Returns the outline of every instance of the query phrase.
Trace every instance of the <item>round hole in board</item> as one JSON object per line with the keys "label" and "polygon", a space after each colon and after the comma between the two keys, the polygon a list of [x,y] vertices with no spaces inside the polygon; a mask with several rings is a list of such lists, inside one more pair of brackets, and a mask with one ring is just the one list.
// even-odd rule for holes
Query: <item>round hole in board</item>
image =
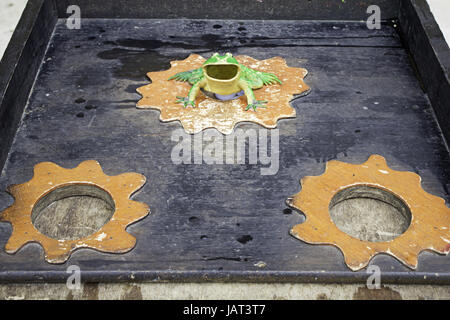
{"label": "round hole in board", "polygon": [[66,186],[60,187],[53,190],[41,198],[33,207],[31,218],[33,224],[36,229],[43,234],[51,238],[59,240],[72,240],[84,238],[95,233],[108,223],[114,214],[115,208],[114,201],[109,193],[102,189],[94,185],[72,184]]}
{"label": "round hole in board", "polygon": [[392,193],[375,187],[361,185],[344,189],[338,192],[332,199],[329,206],[329,210],[331,218],[335,225],[342,231],[353,237],[364,241],[381,242],[393,240],[405,232],[410,226],[412,215],[407,205],[398,197]]}

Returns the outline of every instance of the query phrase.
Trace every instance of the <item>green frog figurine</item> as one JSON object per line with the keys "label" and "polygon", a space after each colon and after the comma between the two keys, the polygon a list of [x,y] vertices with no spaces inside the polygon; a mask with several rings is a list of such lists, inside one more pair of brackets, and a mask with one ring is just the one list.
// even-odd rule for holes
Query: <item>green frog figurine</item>
{"label": "green frog figurine", "polygon": [[253,109],[255,112],[258,107],[265,107],[267,101],[261,100],[256,100],[253,90],[262,88],[263,86],[278,83],[282,83],[276,75],[252,69],[241,64],[229,52],[222,56],[216,53],[199,68],[194,70],[177,73],[167,80],[188,81],[192,86],[187,97],[177,97],[179,102],[185,107],[190,106],[195,107],[195,99],[200,89],[207,91],[204,93],[212,93],[217,99],[226,100],[245,94],[247,99],[248,104],[245,110]]}

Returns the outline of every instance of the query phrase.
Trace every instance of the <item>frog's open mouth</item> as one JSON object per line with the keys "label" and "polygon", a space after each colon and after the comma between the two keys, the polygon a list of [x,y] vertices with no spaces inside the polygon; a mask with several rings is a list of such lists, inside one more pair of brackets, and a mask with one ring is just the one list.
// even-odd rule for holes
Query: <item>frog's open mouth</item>
{"label": "frog's open mouth", "polygon": [[234,78],[238,75],[239,69],[240,68],[236,65],[228,64],[223,65],[218,64],[214,65],[209,65],[205,67],[206,73],[210,78],[213,78],[219,80],[230,80]]}

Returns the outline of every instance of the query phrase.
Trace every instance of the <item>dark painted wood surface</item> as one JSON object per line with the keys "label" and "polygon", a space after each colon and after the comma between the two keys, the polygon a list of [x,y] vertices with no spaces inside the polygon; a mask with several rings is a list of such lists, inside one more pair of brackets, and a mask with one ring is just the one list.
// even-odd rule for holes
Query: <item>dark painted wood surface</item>
{"label": "dark painted wood surface", "polygon": [[250,1],[233,0],[221,1],[197,0],[167,0],[163,1],[153,0],[129,0],[125,1],[109,0],[103,0],[100,6],[98,1],[86,0],[54,0],[58,9],[59,17],[64,18],[68,16],[67,9],[69,5],[78,5],[81,10],[82,16],[86,18],[112,18],[147,19],[151,18],[170,19],[181,19],[185,18],[196,19],[254,19],[263,20],[274,19],[297,20],[364,20],[368,18],[367,9],[370,5],[378,5],[381,10],[382,19],[389,19],[398,17],[400,0],[362,0],[354,1],[328,0],[272,0]]}
{"label": "dark painted wood surface", "polygon": [[[393,27],[383,26],[382,30],[368,30],[363,22],[330,22],[155,20],[88,20],[83,20],[81,30],[68,30],[61,19],[57,25],[0,180],[0,190],[5,190],[7,185],[21,183],[32,178],[32,166],[42,161],[51,161],[65,167],[73,167],[87,159],[97,159],[109,176],[131,171],[143,173],[149,181],[134,199],[148,203],[153,214],[127,229],[139,239],[134,250],[122,255],[105,254],[89,250],[78,250],[65,265],[51,265],[44,262],[42,249],[32,243],[13,256],[0,252],[0,280],[64,280],[66,267],[75,264],[81,267],[84,280],[94,281],[147,280],[206,281],[366,281],[366,271],[352,272],[344,265],[342,254],[334,247],[307,245],[288,235],[289,228],[303,220],[299,214],[286,210],[285,199],[300,190],[299,180],[304,176],[323,174],[326,161],[333,159],[359,164],[375,153],[383,155],[393,169],[414,171],[422,176],[424,189],[449,201],[450,159],[429,103],[415,75],[408,56]],[[135,103],[140,97],[134,89],[148,83],[145,72],[168,69],[170,60],[185,58],[192,52],[207,56],[216,51],[250,55],[259,59],[282,56],[290,66],[307,68],[310,73],[306,79],[313,92],[291,103],[297,110],[297,118],[280,121],[280,169],[275,176],[260,176],[261,165],[173,165],[170,156],[175,143],[170,140],[172,132],[181,126],[177,123],[160,123],[158,111],[135,109]],[[418,271],[413,272],[389,256],[379,255],[372,262],[381,267],[384,282],[450,283],[450,258],[425,251],[420,255]],[[0,224],[0,246],[4,246],[11,232],[9,224]],[[3,191],[0,195],[0,210],[14,201]],[[259,129],[257,125],[245,124],[238,128]],[[267,265],[262,269],[255,266],[260,260]]]}
{"label": "dark painted wood surface", "polygon": [[3,56],[0,65],[0,170],[2,169],[6,159],[25,106],[27,102],[29,93],[36,77],[38,71],[49,40],[57,20],[54,4],[50,1],[38,0],[29,2],[12,37],[11,41]]}
{"label": "dark painted wood surface", "polygon": [[402,9],[399,18],[404,41],[412,56],[426,92],[432,104],[441,128],[448,144],[450,143],[450,52],[449,47],[430,10],[426,0],[412,0],[414,1],[402,0]]}

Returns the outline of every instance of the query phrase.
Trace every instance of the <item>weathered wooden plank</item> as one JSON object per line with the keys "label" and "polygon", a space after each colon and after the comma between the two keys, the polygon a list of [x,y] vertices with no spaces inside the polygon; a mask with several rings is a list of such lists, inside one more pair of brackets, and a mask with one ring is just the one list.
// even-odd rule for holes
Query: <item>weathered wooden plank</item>
{"label": "weathered wooden plank", "polygon": [[[364,23],[272,21],[238,21],[220,22],[223,28],[213,28],[217,21],[163,20],[85,20],[81,30],[68,30],[61,20],[56,29],[0,180],[0,189],[31,179],[33,165],[41,161],[52,161],[66,167],[73,167],[83,160],[96,158],[109,175],[130,171],[143,173],[149,182],[136,196],[136,200],[149,203],[152,214],[128,230],[138,238],[136,249],[122,256],[83,250],[74,253],[67,265],[57,266],[45,264],[39,246],[29,245],[12,257],[0,252],[0,277],[11,279],[30,276],[22,272],[29,271],[37,277],[60,279],[68,264],[78,264],[90,280],[119,280],[133,273],[140,279],[167,279],[180,281],[218,279],[224,281],[332,281],[365,281],[365,271],[354,273],[345,267],[341,253],[333,247],[307,245],[291,237],[287,231],[302,220],[301,216],[286,209],[285,199],[300,190],[299,179],[304,176],[322,174],[326,161],[333,159],[359,164],[375,153],[383,155],[393,169],[415,171],[423,177],[423,186],[428,191],[449,200],[450,159],[428,101],[421,89],[406,52],[392,27],[385,26],[380,30],[368,30]],[[275,176],[260,176],[261,165],[175,165],[171,160],[171,152],[176,143],[171,141],[172,132],[181,126],[177,123],[160,124],[157,111],[135,109],[139,96],[134,89],[147,83],[145,72],[166,69],[171,60],[184,58],[192,52],[207,56],[215,51],[249,55],[261,59],[279,55],[285,58],[290,66],[307,68],[310,73],[305,81],[313,88],[310,94],[293,102],[299,116],[279,122],[279,170]],[[449,281],[450,259],[430,253],[420,255],[418,272],[413,273],[391,257],[379,256],[373,260],[383,271],[384,281],[411,282]],[[10,225],[0,224],[0,246],[4,245],[10,234]],[[0,210],[14,201],[6,193],[0,193]],[[260,129],[256,125],[242,124],[241,129]],[[263,260],[267,267],[260,269],[254,265]]]}
{"label": "weathered wooden plank", "polygon": [[449,47],[443,36],[441,31],[430,10],[428,4],[425,0],[414,0],[410,1],[402,0],[401,5],[402,10],[399,17],[401,25],[401,29],[406,45],[411,53],[425,90],[433,105],[438,121],[446,139],[447,143],[450,143],[450,53]]}
{"label": "weathered wooden plank", "polygon": [[378,5],[381,9],[383,20],[398,16],[399,0],[360,0],[356,2],[346,2],[330,0],[313,1],[309,0],[298,0],[294,2],[286,0],[242,1],[237,0],[221,1],[193,0],[160,1],[150,0],[135,0],[123,2],[122,1],[106,0],[100,5],[96,2],[85,0],[57,0],[56,4],[58,8],[59,17],[66,17],[68,5],[79,5],[85,18],[108,18],[121,19],[125,18],[140,19],[156,18],[165,19],[181,19],[185,18],[196,19],[269,19],[326,20],[363,20],[368,16],[366,12],[369,5]]}
{"label": "weathered wooden plank", "polygon": [[57,20],[54,4],[48,1],[39,0],[37,1],[29,2],[13,35],[11,41],[4,54],[0,66],[0,159],[0,170],[2,169],[21,117],[37,72],[41,64],[49,40]]}

